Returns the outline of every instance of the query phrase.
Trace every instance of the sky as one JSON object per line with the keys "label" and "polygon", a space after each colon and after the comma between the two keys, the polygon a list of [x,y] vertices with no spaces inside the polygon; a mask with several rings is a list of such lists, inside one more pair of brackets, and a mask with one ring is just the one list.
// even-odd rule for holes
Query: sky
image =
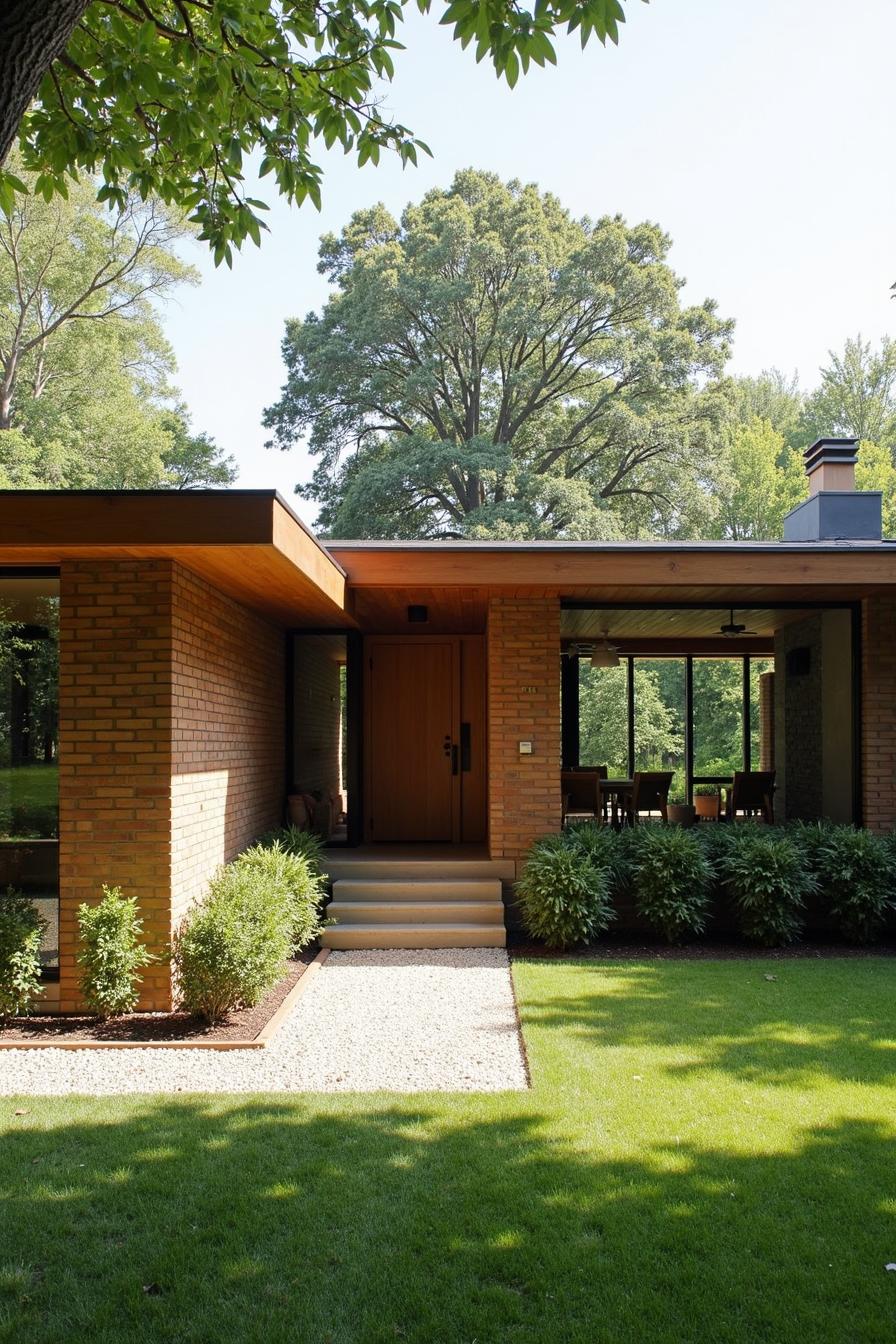
{"label": "sky", "polygon": [[317,506],[292,498],[295,483],[310,476],[310,460],[301,447],[286,453],[265,449],[262,409],[277,399],[284,374],[280,348],[285,319],[321,308],[329,288],[316,269],[319,236],[340,229],[354,211],[382,201],[394,215],[432,188],[448,186],[456,170],[474,166],[553,191],[574,216],[615,214],[658,222],[674,241],[669,262],[685,280],[684,302],[715,298],[721,314],[736,321],[730,373],[755,373],[774,365],[811,387],[829,351],[859,333],[874,342],[896,330],[896,220],[892,137],[895,99],[896,0],[652,0],[650,6],[630,0],[618,48],[560,38],[556,69],[531,69],[512,91],[431,17],[409,8],[386,107],[432,147],[434,157],[406,170],[388,158],[362,169],[340,152],[319,154],[325,171],[322,211],[278,201],[270,177],[249,191],[271,205],[260,250],[247,243],[231,270],[214,268],[202,246],[190,244],[189,258],[201,271],[201,284],[181,291],[161,314],[178,362],[178,380],[197,430],[207,431],[239,462],[239,486],[279,489],[310,524]]}

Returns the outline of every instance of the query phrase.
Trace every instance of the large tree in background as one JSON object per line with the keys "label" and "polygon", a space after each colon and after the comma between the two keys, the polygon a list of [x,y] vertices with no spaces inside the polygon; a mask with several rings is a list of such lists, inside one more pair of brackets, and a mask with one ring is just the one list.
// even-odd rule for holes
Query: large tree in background
{"label": "large tree in background", "polygon": [[[40,191],[63,191],[77,173],[102,174],[102,197],[121,205],[133,189],[187,210],[221,261],[248,236],[259,242],[263,204],[246,196],[242,171],[244,159],[257,150],[262,156],[262,172],[273,171],[279,191],[292,201],[320,200],[321,168],[314,158],[315,142],[355,152],[359,163],[376,162],[384,147],[413,162],[422,143],[382,111],[381,90],[391,79],[406,0],[139,0],[7,0],[0,8],[0,165],[18,136],[28,165],[40,174]],[[551,38],[562,29],[579,32],[583,46],[591,37],[616,43],[626,0],[540,0],[530,9],[511,0],[456,0],[433,6],[431,0],[416,0],[416,8],[427,14],[433,7],[464,47],[473,44],[477,61],[487,56],[511,87],[531,63],[556,62]],[[0,175],[0,205],[15,187],[15,177]]]}
{"label": "large tree in background", "polygon": [[662,501],[667,465],[709,453],[720,402],[710,385],[724,366],[730,325],[718,319],[713,302],[682,309],[679,280],[666,263],[670,240],[652,223],[630,227],[620,218],[575,221],[553,196],[473,170],[459,173],[449,190],[434,190],[395,222],[382,206],[355,214],[340,235],[322,239],[320,267],[337,289],[320,314],[289,322],[282,348],[289,375],[280,401],[264,415],[279,448],[289,448],[305,433],[319,464],[305,495],[321,502],[320,524],[330,534],[366,536],[617,536],[629,500]]}
{"label": "large tree in background", "polygon": [[878,351],[860,337],[846,341],[842,353],[829,352],[829,364],[821,369],[821,385],[807,398],[803,416],[806,443],[817,437],[835,435],[849,436],[894,448],[896,444],[896,342],[884,337]]}
{"label": "large tree in background", "polygon": [[219,483],[221,463],[208,460],[209,444],[199,445],[190,433],[184,411],[172,404],[173,355],[162,332],[154,305],[194,276],[174,250],[186,230],[158,204],[129,200],[124,210],[111,215],[97,202],[91,183],[74,185],[67,199],[20,195],[0,221],[0,469],[6,482],[23,485],[135,487],[182,483],[189,444],[193,444],[188,484],[196,483],[203,454],[206,460],[205,483]]}

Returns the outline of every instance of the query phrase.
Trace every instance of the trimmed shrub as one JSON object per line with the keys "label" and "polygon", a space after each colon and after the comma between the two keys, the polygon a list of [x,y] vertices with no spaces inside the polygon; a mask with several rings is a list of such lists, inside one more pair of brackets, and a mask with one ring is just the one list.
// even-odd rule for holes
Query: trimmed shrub
{"label": "trimmed shrub", "polygon": [[102,885],[103,899],[96,905],[81,904],[77,910],[81,948],[77,960],[82,969],[80,980],[80,991],[89,1011],[104,1019],[132,1011],[139,999],[140,969],[153,961],[153,957],[140,940],[144,924],[138,913],[136,898],[124,898],[120,888]]}
{"label": "trimmed shrub", "polygon": [[749,939],[770,946],[782,945],[797,940],[802,929],[804,900],[817,888],[816,880],[808,870],[800,847],[785,833],[777,833],[760,825],[732,824],[728,840],[722,846],[719,858],[722,879],[733,897],[738,913],[741,932]]}
{"label": "trimmed shrub", "polygon": [[587,942],[606,929],[614,916],[609,897],[610,880],[607,868],[599,865],[586,851],[584,845],[561,834],[536,841],[530,849],[522,875],[516,885],[525,928],[530,935],[550,948],[562,949]]}
{"label": "trimmed shrub", "polygon": [[702,846],[690,830],[667,826],[645,826],[633,829],[632,860],[632,881],[638,912],[671,943],[679,942],[688,934],[699,934],[705,928],[713,874],[713,869]]}
{"label": "trimmed shrub", "polygon": [[10,887],[4,896],[0,896],[0,1016],[15,1016],[27,1013],[40,990],[40,946],[46,923],[31,900]]}
{"label": "trimmed shrub", "polygon": [[278,838],[265,843],[259,843],[242,853],[235,862],[235,866],[254,873],[261,884],[281,894],[286,899],[289,909],[289,931],[292,953],[298,953],[316,938],[322,929],[321,912],[325,897],[324,882],[309,855],[286,847],[283,841]]}
{"label": "trimmed shrub", "polygon": [[884,841],[876,835],[844,825],[826,828],[813,856],[813,866],[825,903],[836,920],[843,936],[853,943],[868,943],[879,935],[888,913],[894,908],[894,875],[891,857]]}
{"label": "trimmed shrub", "polygon": [[291,947],[292,910],[285,888],[268,880],[254,867],[237,863],[220,869],[210,884],[208,899],[188,914],[175,937],[173,953],[181,1003],[185,1009],[214,1025],[238,1006],[254,1006],[279,979]]}

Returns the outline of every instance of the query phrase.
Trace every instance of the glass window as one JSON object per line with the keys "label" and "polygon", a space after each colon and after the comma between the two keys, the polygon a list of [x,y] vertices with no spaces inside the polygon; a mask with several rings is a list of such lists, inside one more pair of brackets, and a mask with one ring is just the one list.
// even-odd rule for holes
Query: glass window
{"label": "glass window", "polygon": [[11,887],[33,897],[47,922],[43,953],[47,965],[58,961],[58,649],[59,579],[42,577],[5,577],[0,573],[0,894]]}
{"label": "glass window", "polygon": [[648,659],[636,658],[634,662],[634,691],[635,771],[674,771],[669,797],[684,799],[686,787],[685,722],[686,715],[685,694],[685,660],[680,658]]}
{"label": "glass window", "polygon": [[739,658],[698,658],[693,659],[693,700],[694,776],[730,777],[734,771],[743,769],[743,660]]}
{"label": "glass window", "polygon": [[627,777],[629,768],[628,753],[628,721],[627,666],[625,659],[615,668],[594,669],[587,658],[580,658],[579,663],[579,765],[593,768],[606,764],[610,777]]}
{"label": "glass window", "polygon": [[293,821],[305,828],[314,830],[330,843],[346,840],[350,790],[349,747],[347,730],[348,686],[348,639],[344,633],[328,634],[296,634],[293,638],[293,731],[289,809]]}

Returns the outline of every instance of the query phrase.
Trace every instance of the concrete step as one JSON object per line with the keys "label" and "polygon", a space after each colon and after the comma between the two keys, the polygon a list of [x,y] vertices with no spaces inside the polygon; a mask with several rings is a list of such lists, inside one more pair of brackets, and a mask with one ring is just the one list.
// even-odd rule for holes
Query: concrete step
{"label": "concrete step", "polygon": [[463,923],[441,924],[431,923],[418,925],[405,923],[383,924],[364,924],[346,924],[328,927],[322,933],[321,940],[324,947],[335,949],[389,949],[406,948],[411,949],[469,947],[503,947],[507,944],[504,926]]}
{"label": "concrete step", "polygon": [[387,901],[379,902],[371,900],[351,901],[340,899],[330,903],[326,911],[327,916],[337,921],[339,925],[412,923],[429,924],[461,924],[504,925],[504,907],[502,901]]}
{"label": "concrete step", "polygon": [[356,858],[325,851],[321,865],[332,882],[348,879],[406,880],[485,879],[512,881],[516,876],[513,861],[482,859],[450,859]]}
{"label": "concrete step", "polygon": [[411,902],[480,901],[492,902],[501,900],[502,883],[497,878],[409,878],[393,880],[382,878],[358,878],[354,877],[338,878],[333,884],[333,901]]}

